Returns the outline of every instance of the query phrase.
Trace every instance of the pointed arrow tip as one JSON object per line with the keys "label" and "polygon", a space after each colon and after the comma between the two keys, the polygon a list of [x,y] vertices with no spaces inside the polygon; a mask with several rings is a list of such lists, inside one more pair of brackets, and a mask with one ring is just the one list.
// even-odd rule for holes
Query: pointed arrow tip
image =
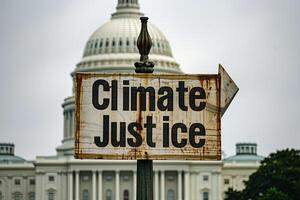
{"label": "pointed arrow tip", "polygon": [[219,64],[219,74],[221,78],[221,103],[220,101],[221,116],[223,116],[229,106],[237,93],[239,90],[239,89],[235,83],[229,75],[221,64]]}

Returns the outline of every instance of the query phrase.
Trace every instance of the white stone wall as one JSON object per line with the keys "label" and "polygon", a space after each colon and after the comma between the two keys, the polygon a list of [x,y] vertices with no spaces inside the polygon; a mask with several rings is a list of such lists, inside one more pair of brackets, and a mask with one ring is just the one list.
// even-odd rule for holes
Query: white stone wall
{"label": "white stone wall", "polygon": [[7,163],[0,163],[0,191],[2,196],[2,200],[6,200],[13,199],[16,195],[20,195],[23,199],[29,199],[29,195],[30,195],[35,192],[35,183],[31,182],[31,180],[35,180],[35,174],[34,167],[32,163],[20,163],[16,164],[9,162]]}
{"label": "white stone wall", "polygon": [[[23,199],[29,199],[29,194],[34,191],[36,200],[48,200],[49,192],[53,192],[56,200],[82,200],[84,190],[88,191],[89,200],[106,200],[106,191],[112,190],[112,200],[123,199],[124,191],[128,190],[130,200],[136,200],[136,161],[103,161],[75,160],[72,158],[48,158],[38,158],[35,162],[35,167],[28,168],[28,164],[19,164],[17,171],[15,165],[6,165],[5,168],[0,163],[0,191],[2,194],[2,200],[6,200],[13,199],[13,195],[18,193],[22,194]],[[209,194],[209,200],[219,200],[224,198],[224,193],[230,187],[239,190],[244,189],[243,181],[247,179],[259,167],[258,163],[239,164],[239,163],[224,164],[221,162],[193,162],[186,161],[182,162],[168,161],[155,161],[153,182],[154,186],[154,200],[168,200],[168,192],[174,191],[174,200],[202,200],[205,192]],[[30,179],[35,179],[35,185],[30,185]],[[15,180],[20,180],[20,185],[15,185]],[[225,178],[229,180],[229,183],[224,183]]]}

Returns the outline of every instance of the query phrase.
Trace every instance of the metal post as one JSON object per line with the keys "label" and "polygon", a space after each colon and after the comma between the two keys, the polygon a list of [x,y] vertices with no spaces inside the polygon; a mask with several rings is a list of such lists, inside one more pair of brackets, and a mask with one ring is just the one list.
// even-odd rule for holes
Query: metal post
{"label": "metal post", "polygon": [[151,160],[138,160],[137,163],[137,200],[153,200],[153,161]]}
{"label": "metal post", "polygon": [[[137,194],[137,200],[153,200],[153,161],[151,160],[138,160],[137,163]],[[140,18],[142,25],[142,26],[140,34],[138,38],[137,44],[139,51],[141,55],[140,60],[140,62],[136,62],[135,65],[136,69],[135,70],[136,73],[153,73],[154,69],[154,63],[149,61],[148,58],[152,45],[152,41],[147,28],[148,17],[142,17]]]}

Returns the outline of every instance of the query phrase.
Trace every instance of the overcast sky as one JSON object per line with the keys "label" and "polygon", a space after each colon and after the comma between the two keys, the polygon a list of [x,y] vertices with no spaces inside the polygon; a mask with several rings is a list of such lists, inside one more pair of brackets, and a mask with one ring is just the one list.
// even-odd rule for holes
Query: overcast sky
{"label": "overcast sky", "polygon": [[[296,0],[205,0],[140,0],[141,10],[149,17],[151,22],[160,28],[171,44],[175,59],[179,62],[183,71],[187,73],[217,73],[218,63],[222,64],[241,89],[222,120],[222,146],[228,156],[235,153],[235,142],[258,142],[259,154],[266,155],[278,149],[289,148],[300,148],[300,65],[300,1]],[[32,160],[39,155],[55,155],[55,149],[61,142],[63,134],[62,100],[71,95],[72,84],[70,74],[81,58],[86,41],[95,30],[110,19],[110,14],[115,11],[117,0],[0,0],[0,7],[0,98],[0,142],[13,142],[16,146],[16,154]]]}

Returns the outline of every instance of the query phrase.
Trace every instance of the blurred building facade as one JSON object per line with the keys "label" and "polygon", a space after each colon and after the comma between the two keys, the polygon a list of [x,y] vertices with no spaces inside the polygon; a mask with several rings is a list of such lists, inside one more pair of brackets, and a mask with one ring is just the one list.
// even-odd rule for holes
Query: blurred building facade
{"label": "blurred building facade", "polygon": [[[71,156],[37,157],[36,161],[27,161],[15,155],[14,155],[14,144],[0,144],[0,200],[136,200],[136,161],[76,160]],[[263,157],[256,154],[257,148],[256,144],[250,143],[240,143],[236,145],[236,155],[215,162],[207,161],[154,161],[154,200],[217,200],[224,199],[225,192],[230,188],[241,191],[244,187],[244,181],[248,180],[249,176],[257,170]]]}
{"label": "blurred building facade", "polygon": [[[63,140],[61,145],[56,148],[58,154],[54,156],[39,156],[33,161],[27,161],[14,155],[14,144],[0,144],[0,200],[106,200],[136,200],[136,161],[78,160],[73,159],[74,145],[75,101],[74,95],[65,99],[62,105],[64,118]],[[250,143],[239,143],[236,148],[236,155],[216,162],[208,161],[154,161],[154,200],[219,200],[224,198],[224,192],[230,187],[241,190],[244,186],[243,181],[248,179],[249,175],[256,171],[263,157],[257,155],[257,145]],[[72,73],[72,77],[77,72],[126,73],[134,73],[134,62],[140,59],[136,45],[136,41],[140,31],[140,22],[139,17],[144,15],[140,12],[138,0],[118,0],[117,11],[111,15],[111,20],[95,31],[87,41],[82,58]],[[155,62],[155,73],[182,73],[179,65],[173,57],[170,45],[163,33],[155,26],[150,23],[148,29],[153,41],[153,46],[149,59]]]}

